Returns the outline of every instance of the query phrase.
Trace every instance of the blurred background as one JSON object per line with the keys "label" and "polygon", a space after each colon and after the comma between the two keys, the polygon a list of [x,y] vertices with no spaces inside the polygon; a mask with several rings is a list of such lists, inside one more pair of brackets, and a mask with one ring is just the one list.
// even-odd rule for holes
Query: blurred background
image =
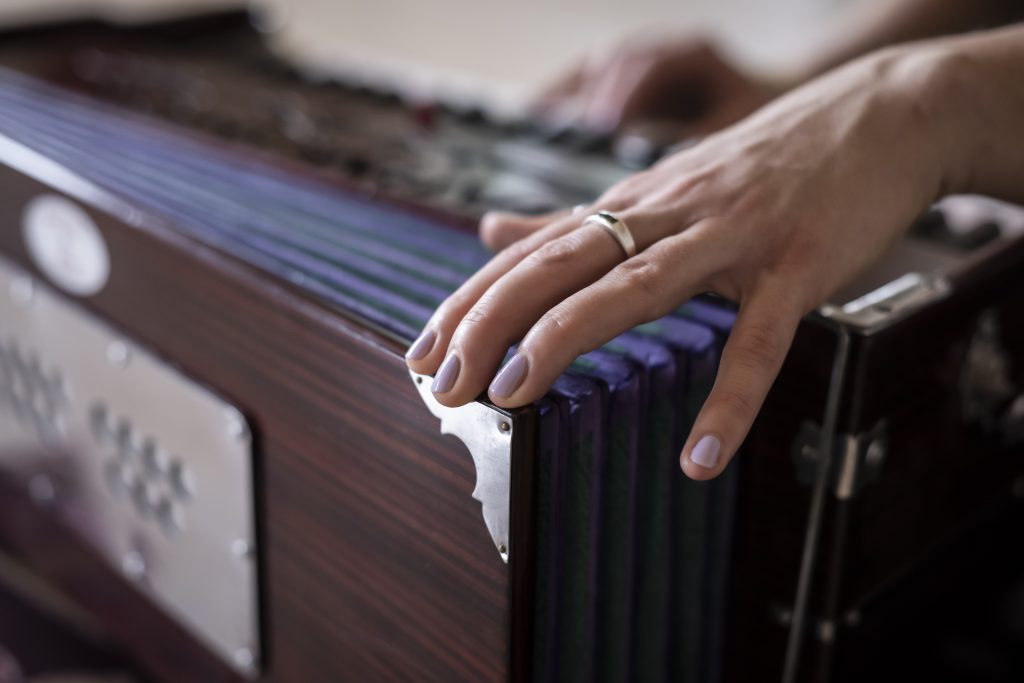
{"label": "blurred background", "polygon": [[[606,53],[625,40],[638,36],[710,34],[742,65],[766,73],[787,69],[827,37],[833,18],[847,2],[843,0],[775,0],[766,3],[747,0],[571,0],[555,3],[538,0],[507,2],[463,0],[433,0],[424,3],[405,0],[264,0],[260,2],[278,49],[305,64],[334,71],[356,72],[382,85],[394,83],[404,89],[423,89],[450,99],[471,98],[501,109],[518,109],[532,93],[552,77],[591,52]],[[0,22],[10,25],[89,14],[129,22],[245,4],[228,0],[5,0],[0,5]]]}

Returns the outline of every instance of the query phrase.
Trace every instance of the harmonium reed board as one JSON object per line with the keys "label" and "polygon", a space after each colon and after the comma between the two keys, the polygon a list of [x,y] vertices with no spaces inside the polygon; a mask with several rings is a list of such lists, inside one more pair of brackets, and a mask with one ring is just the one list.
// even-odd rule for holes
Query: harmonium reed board
{"label": "harmonium reed board", "polygon": [[158,681],[699,681],[856,680],[850,662],[869,662],[889,621],[892,587],[936,566],[925,559],[963,538],[966,520],[981,524],[1014,510],[1024,379],[1024,252],[1017,209],[959,199],[931,211],[878,267],[803,324],[789,359],[740,457],[715,482],[692,482],[679,472],[678,453],[713,378],[734,314],[730,303],[704,296],[577,359],[540,402],[512,413],[482,402],[450,410],[433,401],[424,378],[408,373],[401,355],[439,303],[489,258],[471,228],[486,208],[534,212],[577,204],[654,157],[603,137],[489,118],[474,108],[413,104],[366,86],[314,78],[279,63],[237,16],[128,29],[85,23],[18,31],[0,41],[0,293],[0,546],[92,615],[147,675]]}

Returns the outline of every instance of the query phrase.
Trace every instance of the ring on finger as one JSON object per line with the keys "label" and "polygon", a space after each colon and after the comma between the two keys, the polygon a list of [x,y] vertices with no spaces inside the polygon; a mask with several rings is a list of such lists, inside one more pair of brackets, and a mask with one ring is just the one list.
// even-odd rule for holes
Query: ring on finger
{"label": "ring on finger", "polygon": [[599,211],[584,219],[582,225],[595,224],[607,232],[621,247],[627,258],[631,258],[636,255],[637,251],[635,240],[626,223],[608,211]]}

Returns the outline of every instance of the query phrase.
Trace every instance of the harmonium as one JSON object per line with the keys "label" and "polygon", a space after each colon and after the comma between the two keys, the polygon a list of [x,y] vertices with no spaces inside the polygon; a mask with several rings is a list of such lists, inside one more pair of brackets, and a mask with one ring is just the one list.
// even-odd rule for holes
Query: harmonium
{"label": "harmonium", "polygon": [[[801,324],[791,353],[740,455],[717,481],[687,480],[678,467],[678,451],[711,382],[735,313],[730,303],[708,295],[579,358],[538,403],[509,413],[482,400],[454,410],[434,402],[423,377],[408,372],[402,354],[437,305],[489,257],[475,236],[475,221],[487,208],[536,212],[582,203],[656,156],[656,149],[577,131],[495,118],[473,107],[411,101],[364,83],[296,69],[274,55],[245,15],[230,13],[128,28],[89,21],[10,30],[0,40],[0,592],[87,634],[104,663],[150,681],[384,681],[641,682],[930,680],[929,665],[956,674],[948,638],[1024,570],[1019,538],[1024,472],[1024,220],[1019,209],[980,198],[949,198],[930,210],[874,269]],[[29,677],[47,668],[46,658],[21,656],[14,636],[5,649]]]}

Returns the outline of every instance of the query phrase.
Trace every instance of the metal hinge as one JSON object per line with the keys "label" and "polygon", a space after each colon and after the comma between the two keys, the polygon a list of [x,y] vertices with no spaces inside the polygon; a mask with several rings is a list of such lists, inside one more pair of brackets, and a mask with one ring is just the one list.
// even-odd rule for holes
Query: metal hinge
{"label": "metal hinge", "polygon": [[511,416],[494,407],[475,402],[456,408],[447,407],[437,401],[430,389],[432,377],[410,372],[414,384],[430,412],[441,421],[441,433],[453,435],[462,441],[472,456],[476,471],[476,483],[472,497],[480,502],[484,521],[501,558],[507,564],[510,553],[509,530],[511,474],[511,451],[514,422]]}
{"label": "metal hinge", "polygon": [[[844,500],[853,497],[864,484],[876,479],[886,456],[888,448],[886,422],[882,419],[869,431],[854,435],[848,434],[837,434],[833,446],[830,480],[830,488],[837,498]],[[792,447],[792,456],[798,480],[808,486],[813,485],[819,461],[820,426],[810,421],[804,421]]]}
{"label": "metal hinge", "polygon": [[[860,625],[862,617],[860,611],[855,608],[838,617],[834,618],[811,617],[806,621],[807,632],[820,643],[831,644],[835,642],[840,628],[854,628]],[[792,606],[775,603],[769,606],[769,612],[771,619],[780,625],[786,627],[791,626],[793,614]]]}

